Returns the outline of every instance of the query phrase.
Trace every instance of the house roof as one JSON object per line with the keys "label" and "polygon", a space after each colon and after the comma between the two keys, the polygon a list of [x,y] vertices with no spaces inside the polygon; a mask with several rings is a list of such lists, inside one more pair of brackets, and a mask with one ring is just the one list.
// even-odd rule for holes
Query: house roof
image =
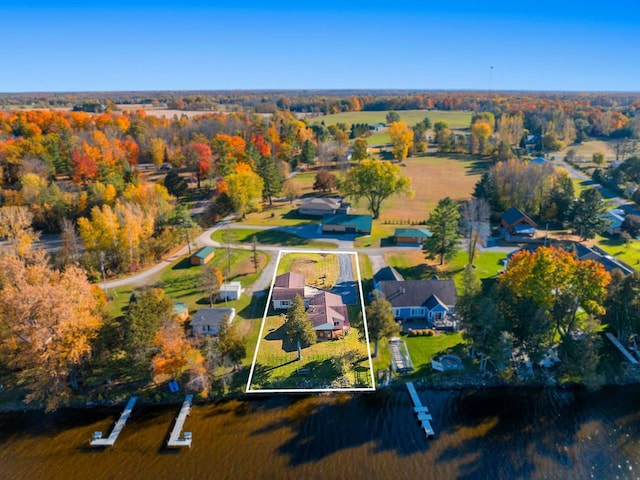
{"label": "house roof", "polygon": [[284,274],[277,276],[274,283],[274,287],[272,293],[272,300],[292,300],[297,294],[304,298],[305,294],[305,282],[304,275],[294,272],[289,272]]}
{"label": "house roof", "polygon": [[[378,283],[378,287],[393,307],[413,307],[424,306],[428,307],[436,301],[443,305],[455,305],[457,298],[457,293],[453,280],[432,280],[388,281],[382,281]],[[431,299],[432,295],[437,298]]]}
{"label": "house roof", "polygon": [[348,326],[349,322],[347,308],[343,303],[341,296],[328,292],[322,292],[310,299],[309,304],[308,312],[309,319],[313,325],[314,329],[318,330],[325,329],[334,329],[334,321],[341,321]]}
{"label": "house roof", "polygon": [[333,197],[312,197],[304,200],[302,204],[299,208],[306,209],[317,209],[334,210],[340,207],[341,203],[340,199]]}
{"label": "house roof", "polygon": [[512,207],[502,214],[501,218],[507,225],[511,226],[520,221],[524,221],[529,224],[533,227],[536,227],[536,223],[529,217],[516,207]]}
{"label": "house roof", "polygon": [[294,272],[289,272],[284,274],[278,275],[275,279],[274,288],[304,288],[305,283],[305,279],[304,275]]}
{"label": "house roof", "polygon": [[236,281],[237,282],[233,282],[223,283],[220,287],[220,292],[233,291],[238,291],[242,289],[241,283]]}
{"label": "house roof", "polygon": [[337,214],[332,215],[328,214],[323,216],[322,221],[322,225],[335,225],[354,226],[361,231],[371,231],[372,225],[372,215]]}
{"label": "house roof", "polygon": [[214,248],[210,246],[206,246],[201,248],[191,256],[204,259],[211,255],[211,254],[215,252]]}
{"label": "house roof", "polygon": [[402,275],[393,267],[387,266],[379,270],[374,276],[374,283],[378,283],[382,281],[403,281],[404,279]]}
{"label": "house roof", "polygon": [[432,236],[431,232],[427,229],[398,228],[396,228],[394,234],[395,237],[399,237],[422,238],[428,238]]}
{"label": "house roof", "polygon": [[207,325],[217,327],[219,328],[224,318],[227,317],[227,321],[229,324],[235,315],[235,308],[203,308],[197,311],[190,323],[193,326],[198,326]]}

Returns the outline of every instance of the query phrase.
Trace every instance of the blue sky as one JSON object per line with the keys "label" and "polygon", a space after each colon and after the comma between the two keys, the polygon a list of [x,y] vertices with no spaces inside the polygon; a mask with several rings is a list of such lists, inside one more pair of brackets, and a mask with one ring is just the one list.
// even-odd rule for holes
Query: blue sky
{"label": "blue sky", "polygon": [[627,0],[606,3],[539,0],[528,4],[514,0],[436,2],[432,1],[355,0],[308,2],[206,1],[30,1],[0,0],[0,24],[4,42],[0,52],[0,92],[231,89],[325,89],[354,88],[613,91],[640,91],[640,2]]}

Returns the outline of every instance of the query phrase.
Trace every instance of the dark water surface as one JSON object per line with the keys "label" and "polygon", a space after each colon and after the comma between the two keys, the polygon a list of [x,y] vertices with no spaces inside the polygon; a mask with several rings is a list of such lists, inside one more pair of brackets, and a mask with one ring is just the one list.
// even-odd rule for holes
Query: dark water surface
{"label": "dark water surface", "polygon": [[357,395],[256,397],[195,406],[184,427],[193,433],[193,449],[168,450],[163,447],[179,407],[138,405],[114,447],[101,450],[88,447],[93,430],[109,431],[120,412],[118,408],[60,411],[53,414],[17,413],[0,415],[0,479],[425,479],[513,479],[517,478],[580,479],[640,478],[640,388],[633,387],[590,393],[581,391],[541,390],[419,391],[434,417],[435,440],[428,441],[412,414],[409,395],[403,390]]}

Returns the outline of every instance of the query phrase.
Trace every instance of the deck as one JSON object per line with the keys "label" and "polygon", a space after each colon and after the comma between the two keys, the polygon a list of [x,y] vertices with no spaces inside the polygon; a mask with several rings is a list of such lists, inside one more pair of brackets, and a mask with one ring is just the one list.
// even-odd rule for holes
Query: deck
{"label": "deck", "polygon": [[123,430],[130,416],[137,399],[135,396],[130,399],[116,424],[107,439],[102,437],[102,432],[98,431],[94,432],[92,441],[90,443],[91,446],[113,446],[122,430]]}
{"label": "deck", "polygon": [[187,416],[189,415],[193,399],[193,395],[189,393],[185,398],[180,411],[176,419],[174,427],[167,442],[167,447],[179,447],[186,446],[191,447],[192,439],[191,432],[185,432],[183,438],[181,438],[182,429]]}
{"label": "deck", "polygon": [[429,439],[434,438],[434,431],[431,425],[432,416],[428,412],[428,407],[422,405],[421,401],[418,395],[412,382],[407,382],[406,384],[409,394],[414,405],[414,412],[417,416],[417,418]]}
{"label": "deck", "polygon": [[631,354],[620,342],[611,332],[606,332],[607,337],[631,363],[635,365],[639,363],[637,359],[632,356]]}

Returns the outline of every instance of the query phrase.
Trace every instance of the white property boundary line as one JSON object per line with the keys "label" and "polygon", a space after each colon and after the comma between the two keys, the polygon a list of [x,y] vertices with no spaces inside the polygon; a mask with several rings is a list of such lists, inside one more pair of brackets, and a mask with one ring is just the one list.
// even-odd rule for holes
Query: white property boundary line
{"label": "white property boundary line", "polygon": [[[278,257],[269,292],[258,339],[245,391],[245,393],[294,393],[349,392],[360,392],[364,391],[369,392],[376,390],[375,383],[366,315],[363,290],[360,270],[358,253],[354,251],[339,251],[307,250],[279,250]],[[334,255],[343,254],[355,256],[356,262],[357,282],[359,286],[361,308],[369,366],[371,377],[371,387],[304,389],[263,389],[255,390],[251,388],[251,383],[253,376],[261,340],[262,340],[267,315],[271,301],[273,288],[277,274],[280,261],[283,254],[293,253],[328,254]]]}

